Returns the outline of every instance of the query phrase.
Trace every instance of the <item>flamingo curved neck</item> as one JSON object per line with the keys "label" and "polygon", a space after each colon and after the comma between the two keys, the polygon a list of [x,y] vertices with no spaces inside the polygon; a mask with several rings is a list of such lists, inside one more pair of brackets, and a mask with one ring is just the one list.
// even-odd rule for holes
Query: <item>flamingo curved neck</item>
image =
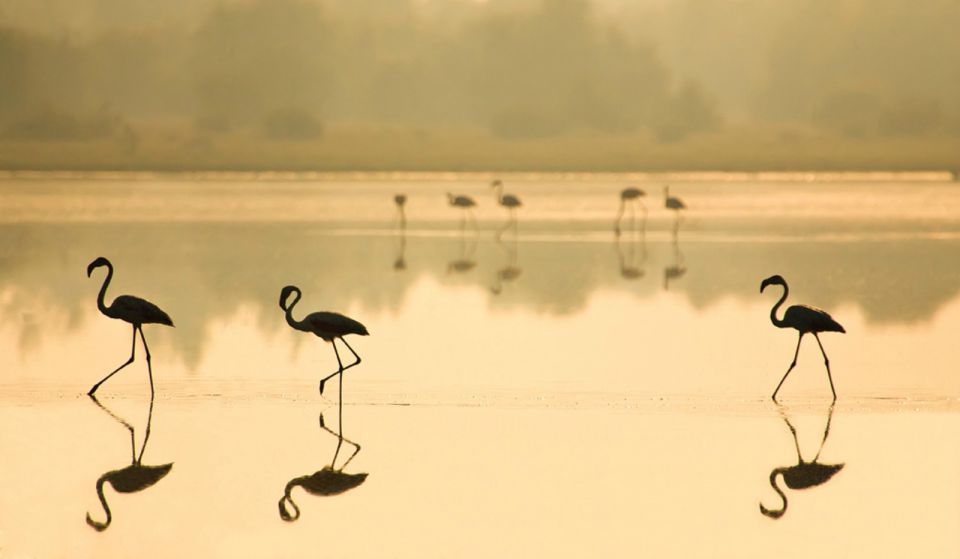
{"label": "flamingo curved neck", "polygon": [[[284,495],[280,500],[278,504],[281,518],[286,521],[293,521],[298,519],[300,515],[300,511],[298,507],[291,497],[291,493],[293,488],[302,484],[303,477],[291,479],[287,484],[284,491]],[[288,502],[293,510],[293,514],[289,513],[283,503]]]}
{"label": "flamingo curved neck", "polygon": [[89,513],[87,512],[86,523],[98,531],[103,531],[112,523],[112,515],[104,494],[103,486],[109,474],[106,474],[98,479],[96,486],[96,491],[105,513],[106,517],[105,522],[98,522],[92,519]]}
{"label": "flamingo curved neck", "polygon": [[761,513],[768,517],[776,519],[782,516],[785,512],[787,508],[787,499],[783,491],[776,485],[776,476],[783,473],[783,468],[776,468],[771,473],[769,479],[771,486],[781,499],[782,503],[781,508],[777,509],[767,509],[761,502],[760,507]]}
{"label": "flamingo curved neck", "polygon": [[777,312],[784,303],[788,296],[789,289],[786,283],[781,284],[784,289],[782,297],[779,300],[771,309],[770,317],[773,324],[778,327],[783,328],[790,327],[784,320],[777,318]]}
{"label": "flamingo curved neck", "polygon": [[503,204],[503,188],[502,184],[498,184],[494,187],[495,191],[495,195],[499,203]]}
{"label": "flamingo curved neck", "polygon": [[106,265],[107,269],[107,273],[98,295],[97,302],[98,308],[103,314],[108,314],[109,309],[105,304],[105,295],[108,287],[112,279],[112,276],[114,271],[111,263],[107,262]]}
{"label": "flamingo curved neck", "polygon": [[294,306],[298,303],[301,297],[301,294],[299,290],[297,290],[293,292],[294,294],[294,298],[286,308],[285,311],[285,316],[286,320],[291,327],[302,330],[302,323],[295,320],[292,315],[292,310]]}

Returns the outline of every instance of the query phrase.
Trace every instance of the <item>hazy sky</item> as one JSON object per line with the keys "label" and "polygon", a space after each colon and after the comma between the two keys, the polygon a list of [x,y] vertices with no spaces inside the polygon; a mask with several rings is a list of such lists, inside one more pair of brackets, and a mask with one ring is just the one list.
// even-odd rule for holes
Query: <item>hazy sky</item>
{"label": "hazy sky", "polygon": [[0,0],[0,136],[13,140],[115,137],[131,151],[160,126],[212,134],[250,133],[268,140],[309,141],[337,122],[416,129],[459,128],[483,130],[503,140],[577,134],[647,134],[660,142],[674,142],[731,126],[796,126],[848,138],[958,137],[960,130],[960,4],[954,0],[785,0],[774,3],[762,0],[487,0],[351,0],[173,0],[161,3],[137,0]]}

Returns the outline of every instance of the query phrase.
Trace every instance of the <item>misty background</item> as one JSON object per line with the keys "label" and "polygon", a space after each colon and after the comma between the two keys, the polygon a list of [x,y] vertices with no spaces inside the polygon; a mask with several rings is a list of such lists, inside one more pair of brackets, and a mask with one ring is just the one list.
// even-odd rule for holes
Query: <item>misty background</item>
{"label": "misty background", "polygon": [[810,168],[960,168],[960,2],[953,0],[610,0],[169,0],[0,0],[0,166],[11,168],[386,168],[457,169]]}

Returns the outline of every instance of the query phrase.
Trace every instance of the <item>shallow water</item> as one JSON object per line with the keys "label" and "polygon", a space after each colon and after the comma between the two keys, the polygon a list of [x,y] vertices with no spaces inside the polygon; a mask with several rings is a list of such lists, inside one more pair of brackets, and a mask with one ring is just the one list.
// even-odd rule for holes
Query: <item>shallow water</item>
{"label": "shallow water", "polygon": [[[670,189],[691,207],[674,234],[675,218],[663,208],[659,182],[646,182],[648,216],[616,241],[612,228],[624,177],[506,177],[507,189],[525,200],[516,229],[507,226],[484,180],[461,176],[382,179],[211,177],[40,177],[0,180],[0,456],[0,555],[15,557],[129,556],[137,549],[210,556],[635,556],[641,553],[684,557],[959,556],[960,376],[956,374],[956,335],[960,326],[960,188],[938,180],[794,180],[702,181],[675,177]],[[318,497],[293,489],[301,518],[284,523],[277,507],[286,482],[328,466],[339,440],[317,422],[339,431],[336,385],[320,397],[316,380],[337,368],[330,346],[289,328],[277,303],[280,287],[292,283],[304,290],[295,314],[334,309],[365,322],[373,335],[350,340],[364,361],[346,374],[343,436],[363,446],[344,473],[370,473],[366,481],[340,495]],[[130,464],[130,427],[139,452],[148,420],[146,365],[140,358],[97,392],[104,409],[80,394],[128,357],[129,327],[100,315],[94,303],[104,272],[85,278],[86,264],[103,254],[117,267],[108,297],[129,293],[149,298],[172,315],[177,328],[147,327],[157,391],[143,464],[175,464],[155,485],[134,493],[104,492],[115,516],[109,528],[97,533],[83,519],[104,520],[95,485],[101,474]],[[840,399],[833,413],[822,358],[814,340],[804,340],[797,367],[781,390],[782,410],[768,398],[789,364],[797,337],[770,325],[769,310],[781,291],[758,293],[760,281],[777,272],[792,284],[789,302],[826,307],[848,333],[822,335]],[[789,507],[779,520],[762,515],[758,505],[780,506],[768,479],[773,468],[798,463],[791,425],[804,459],[833,464],[845,465],[821,487],[786,491]],[[479,202],[476,230],[443,200],[445,191],[472,194]],[[398,228],[391,195],[403,191],[409,195],[406,229]],[[337,467],[354,449],[344,442]]]}

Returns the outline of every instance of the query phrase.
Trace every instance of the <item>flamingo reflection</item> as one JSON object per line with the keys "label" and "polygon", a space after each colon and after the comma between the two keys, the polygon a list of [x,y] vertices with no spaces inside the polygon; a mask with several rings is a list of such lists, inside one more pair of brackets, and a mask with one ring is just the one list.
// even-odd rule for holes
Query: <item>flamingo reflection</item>
{"label": "flamingo reflection", "polygon": [[[278,503],[280,518],[291,523],[300,517],[300,510],[292,498],[292,491],[297,487],[301,487],[309,494],[317,496],[330,496],[342,494],[362,484],[367,477],[368,473],[361,473],[351,474],[343,472],[346,467],[360,451],[360,445],[342,436],[342,406],[338,414],[338,432],[334,432],[325,425],[323,414],[319,414],[319,427],[337,438],[337,445],[331,462],[320,470],[308,475],[293,478],[285,486],[283,496]],[[340,467],[336,467],[336,463],[339,453],[344,442],[354,447],[353,451]]]}
{"label": "flamingo reflection", "polygon": [[517,238],[514,236],[511,243],[503,243],[499,237],[496,238],[497,245],[505,251],[507,258],[506,264],[501,268],[497,270],[494,284],[490,289],[491,293],[498,296],[502,291],[503,285],[513,281],[520,277],[522,270],[518,265],[518,253]]}
{"label": "flamingo reflection", "polygon": [[[620,236],[617,236],[616,243],[620,273],[623,278],[629,280],[635,280],[644,277],[645,273],[644,266],[647,259],[647,253],[645,237],[641,237],[639,242],[635,239],[624,242]],[[637,260],[637,245],[640,244],[640,262],[638,267]]]}
{"label": "flamingo reflection", "polygon": [[664,268],[664,277],[663,284],[664,290],[669,290],[669,282],[683,276],[687,271],[685,263],[685,259],[676,235],[672,244],[673,250],[673,264]]}
{"label": "flamingo reflection", "polygon": [[796,430],[790,421],[783,407],[778,405],[779,411],[784,421],[787,425],[793,437],[797,454],[798,463],[794,465],[775,468],[771,471],[769,479],[772,487],[781,499],[782,503],[781,507],[777,509],[770,509],[759,503],[760,512],[767,517],[777,519],[783,516],[786,511],[788,503],[786,495],[777,484],[777,477],[781,476],[786,487],[793,490],[806,489],[824,484],[843,468],[845,464],[822,464],[818,462],[821,452],[829,434],[834,407],[832,403],[828,410],[826,425],[819,449],[813,459],[808,462],[804,461],[801,453]]}
{"label": "flamingo reflection", "polygon": [[86,518],[87,524],[98,531],[105,531],[112,522],[112,513],[104,493],[104,485],[109,483],[117,493],[132,493],[141,491],[154,485],[168,474],[174,463],[155,466],[142,465],[143,455],[150,436],[153,406],[153,398],[149,404],[148,415],[143,442],[138,455],[135,446],[135,432],[132,426],[100,403],[95,396],[90,395],[91,400],[102,410],[129,430],[131,445],[131,465],[104,473],[96,482],[96,491],[105,514],[105,521],[95,521],[88,512]]}

